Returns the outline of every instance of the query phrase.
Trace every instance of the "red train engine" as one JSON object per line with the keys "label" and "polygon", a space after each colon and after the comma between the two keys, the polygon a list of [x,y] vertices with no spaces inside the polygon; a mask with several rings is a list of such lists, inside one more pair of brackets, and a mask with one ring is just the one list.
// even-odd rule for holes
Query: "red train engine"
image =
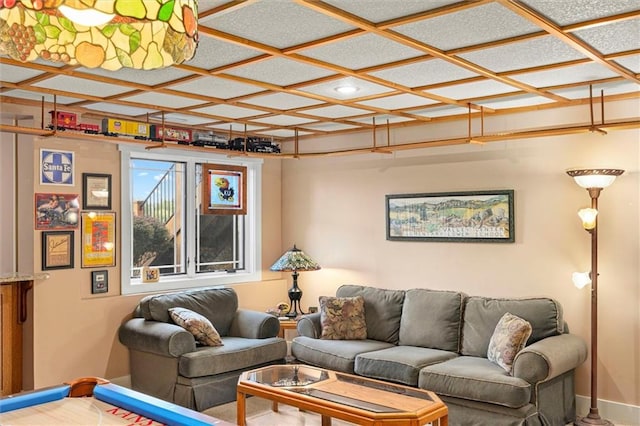
{"label": "red train engine", "polygon": [[69,112],[57,111],[50,111],[51,119],[51,124],[46,127],[52,130],[57,130],[64,131],[68,130],[73,131],[77,131],[89,134],[96,134],[100,133],[100,126],[95,124],[79,123],[77,121],[77,114]]}

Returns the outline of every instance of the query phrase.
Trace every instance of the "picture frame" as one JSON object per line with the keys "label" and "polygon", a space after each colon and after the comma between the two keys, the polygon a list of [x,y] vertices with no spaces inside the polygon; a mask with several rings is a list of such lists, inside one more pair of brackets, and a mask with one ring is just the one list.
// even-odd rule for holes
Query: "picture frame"
{"label": "picture frame", "polygon": [[35,193],[34,198],[35,211],[34,214],[36,230],[64,230],[77,229],[79,224],[79,194],[53,193]]}
{"label": "picture frame", "polygon": [[228,214],[237,215],[245,215],[247,211],[246,199],[247,201],[246,180],[247,168],[243,166],[226,165],[216,164],[202,164],[202,213],[222,215]]}
{"label": "picture frame", "polygon": [[70,269],[74,268],[74,231],[44,231],[41,236],[42,270]]}
{"label": "picture frame", "polygon": [[92,271],[91,274],[92,279],[91,292],[93,294],[108,293],[108,270],[100,270],[98,271]]}
{"label": "picture frame", "polygon": [[493,243],[511,243],[515,242],[514,217],[514,190],[485,190],[480,191],[427,193],[411,194],[386,195],[386,239],[392,241],[474,242]]}
{"label": "picture frame", "polygon": [[111,190],[112,174],[82,173],[83,187],[82,197],[84,210],[111,210],[112,194]]}
{"label": "picture frame", "polygon": [[74,170],[75,162],[75,154],[71,151],[66,151],[43,148],[40,151],[40,156],[39,160],[40,166],[39,180],[41,185],[52,185],[75,186],[75,174]]}
{"label": "picture frame", "polygon": [[158,282],[160,277],[160,272],[159,268],[155,267],[152,267],[146,266],[142,268],[142,277],[141,281],[144,283],[149,283]]}
{"label": "picture frame", "polygon": [[81,212],[81,245],[82,243],[81,267],[86,268],[116,266],[116,212]]}

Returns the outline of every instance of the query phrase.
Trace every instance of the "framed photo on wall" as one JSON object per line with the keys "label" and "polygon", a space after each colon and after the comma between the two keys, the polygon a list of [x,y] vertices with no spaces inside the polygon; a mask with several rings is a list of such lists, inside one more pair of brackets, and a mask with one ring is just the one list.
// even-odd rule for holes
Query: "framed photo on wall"
{"label": "framed photo on wall", "polygon": [[110,174],[106,174],[82,173],[83,183],[83,210],[110,210],[112,197],[111,192],[111,181],[112,177]]}
{"label": "framed photo on wall", "polygon": [[81,268],[116,266],[116,246],[115,242],[116,222],[116,214],[113,212],[81,212],[81,233],[82,255]]}
{"label": "framed photo on wall", "polygon": [[35,230],[75,229],[78,227],[79,219],[79,198],[78,194],[51,193],[35,193]]}
{"label": "framed photo on wall", "polygon": [[42,234],[42,270],[66,269],[70,269],[74,268],[74,231],[44,231]]}
{"label": "framed photo on wall", "polygon": [[91,294],[108,293],[108,270],[100,270],[98,271],[91,271],[92,280]]}
{"label": "framed photo on wall", "polygon": [[494,191],[483,191],[386,195],[386,220],[387,240],[398,241],[474,242],[507,243],[514,243],[514,190],[496,190]]}
{"label": "framed photo on wall", "polygon": [[202,199],[202,212],[205,214],[215,214],[222,215],[226,214],[239,215],[245,215],[247,211],[246,201],[247,197],[246,190],[246,178],[247,168],[242,166],[207,164],[202,164],[202,171],[203,188]]}

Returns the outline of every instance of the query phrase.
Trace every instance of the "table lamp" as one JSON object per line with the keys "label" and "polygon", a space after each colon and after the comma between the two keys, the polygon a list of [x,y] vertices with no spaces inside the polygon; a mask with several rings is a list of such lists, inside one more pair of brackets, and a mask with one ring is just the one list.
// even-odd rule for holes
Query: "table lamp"
{"label": "table lamp", "polygon": [[285,252],[270,268],[271,271],[293,271],[293,285],[288,291],[288,296],[290,300],[290,307],[286,316],[290,318],[295,318],[299,315],[304,313],[300,306],[300,302],[302,295],[302,291],[298,286],[297,281],[298,275],[298,271],[312,271],[322,269],[319,265],[301,250],[297,248],[294,243],[293,248]]}

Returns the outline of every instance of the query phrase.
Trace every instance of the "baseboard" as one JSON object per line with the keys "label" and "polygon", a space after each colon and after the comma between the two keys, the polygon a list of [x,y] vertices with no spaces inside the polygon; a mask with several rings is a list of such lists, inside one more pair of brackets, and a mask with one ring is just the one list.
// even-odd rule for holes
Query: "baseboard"
{"label": "baseboard", "polygon": [[[610,421],[617,426],[640,426],[640,406],[638,406],[611,401],[599,399],[598,404],[599,413],[602,418]],[[591,399],[588,397],[578,395],[576,398],[576,412],[579,417],[586,416],[589,411]]]}

